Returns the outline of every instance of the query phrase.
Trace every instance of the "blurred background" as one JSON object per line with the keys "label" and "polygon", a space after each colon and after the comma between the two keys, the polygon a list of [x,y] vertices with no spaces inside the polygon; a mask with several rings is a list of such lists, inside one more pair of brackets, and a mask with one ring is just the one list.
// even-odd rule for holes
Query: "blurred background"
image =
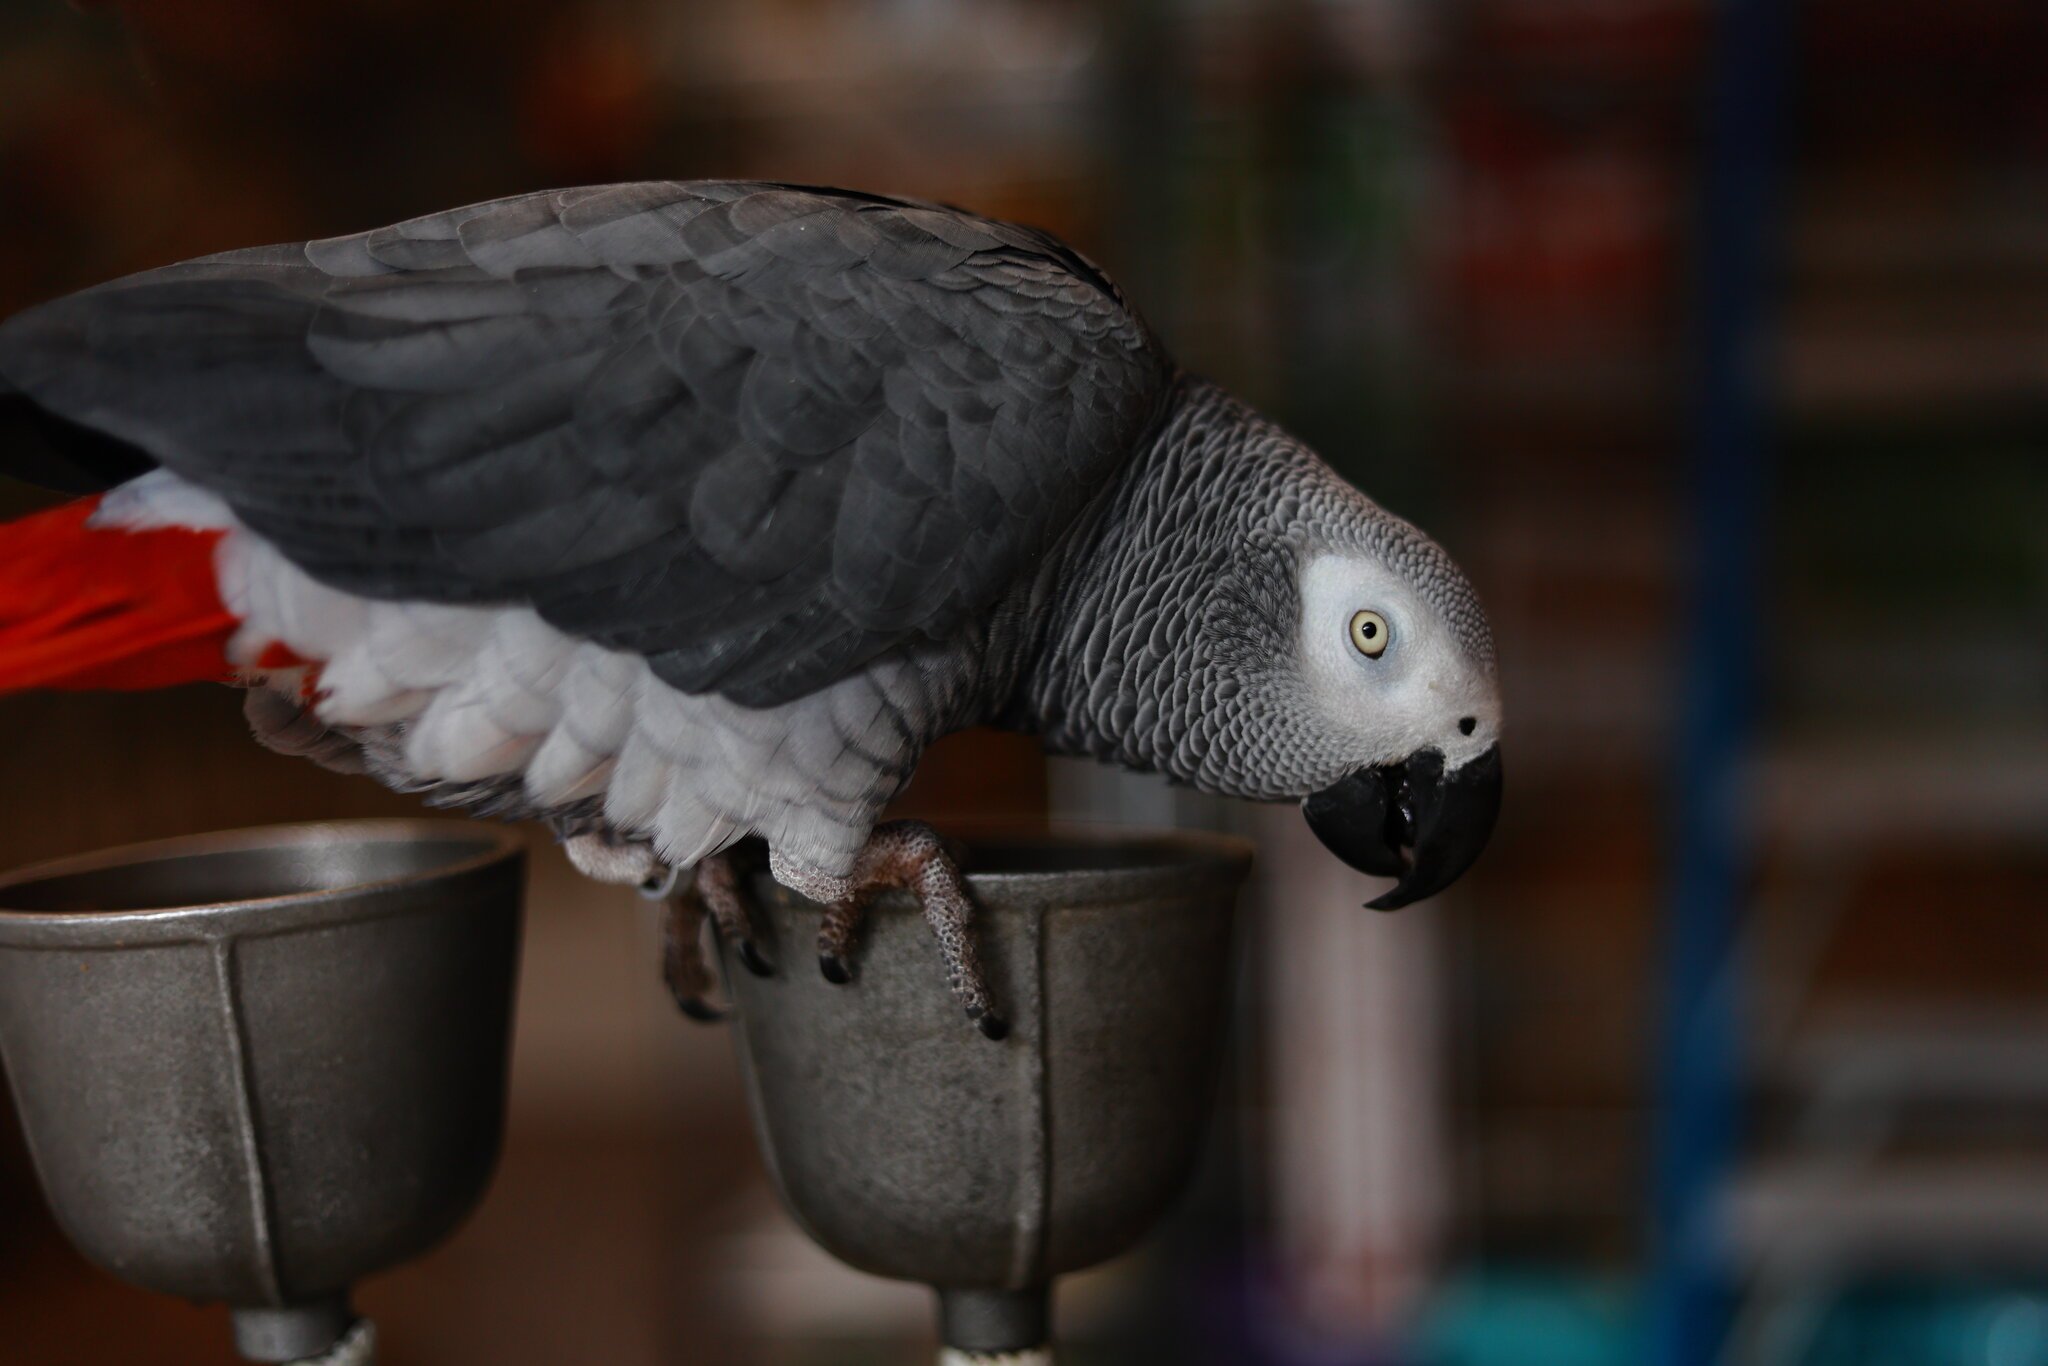
{"label": "blurred background", "polygon": [[[519,190],[617,179],[750,176],[910,193],[1051,227],[1113,272],[1180,356],[1281,418],[1381,501],[1431,527],[1466,566],[1494,616],[1509,703],[1509,798],[1493,849],[1452,895],[1393,918],[1358,911],[1368,886],[1327,859],[1290,809],[1254,810],[1039,756],[1019,737],[969,733],[939,748],[904,801],[909,812],[1189,823],[1259,838],[1231,1072],[1198,1189],[1145,1249],[1067,1287],[1060,1307],[1074,1362],[2022,1366],[2048,1359],[2048,133],[2048,7],[2017,0],[713,0],[0,1],[0,313],[124,272],[235,245],[329,235]],[[644,902],[583,884],[537,845],[507,1155],[482,1212],[438,1252],[367,1287],[393,1366],[798,1366],[926,1360],[927,1298],[835,1268],[775,1208],[748,1136],[726,1037],[676,1018],[658,983],[655,930]],[[257,749],[225,689],[0,701],[0,867],[158,835],[282,820],[413,811],[412,801]],[[83,1265],[49,1224],[12,1122],[0,1122],[0,1364],[227,1363],[225,1313],[151,1298]],[[40,505],[10,485],[0,516]]]}

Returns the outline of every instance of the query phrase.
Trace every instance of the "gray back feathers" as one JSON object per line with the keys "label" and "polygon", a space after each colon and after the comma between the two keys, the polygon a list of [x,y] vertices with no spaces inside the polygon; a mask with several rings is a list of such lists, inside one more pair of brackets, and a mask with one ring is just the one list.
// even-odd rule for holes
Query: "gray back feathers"
{"label": "gray back feathers", "polygon": [[106,434],[224,498],[238,517],[320,581],[368,597],[530,604],[563,632],[644,655],[671,685],[763,707],[808,694],[903,643],[946,638],[997,603],[1110,482],[1164,408],[1172,365],[1107,280],[1049,236],[937,206],[773,185],[697,182],[628,185],[518,197],[330,241],[236,252],[144,274],[61,299],[0,324],[0,386],[23,393],[54,426]]}

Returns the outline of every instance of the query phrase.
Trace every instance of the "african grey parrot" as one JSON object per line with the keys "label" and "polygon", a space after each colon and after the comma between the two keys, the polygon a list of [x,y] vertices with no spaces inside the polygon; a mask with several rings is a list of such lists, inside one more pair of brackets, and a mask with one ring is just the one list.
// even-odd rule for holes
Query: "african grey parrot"
{"label": "african grey parrot", "polygon": [[1372,905],[1388,909],[1438,892],[1477,858],[1498,811],[1500,706],[1489,626],[1473,592],[1442,548],[1343,482],[1313,452],[1215,386],[1183,372],[1096,266],[1046,233],[923,202],[762,182],[622,184],[508,198],[346,237],[225,253],[124,278],[27,310],[0,326],[0,469],[94,497],[0,529],[0,686],[146,686],[211,676],[241,683],[260,739],[452,806],[550,821],[586,874],[662,886],[693,865],[702,902],[746,945],[729,850],[758,835],[779,882],[832,908],[819,949],[825,974],[842,981],[861,906],[879,887],[909,886],[922,896],[959,999],[992,1037],[1004,1029],[978,971],[961,875],[928,827],[876,820],[938,736],[984,722],[1035,733],[1045,745],[1245,799],[1300,799],[1316,835],[1355,868],[1400,879]]}

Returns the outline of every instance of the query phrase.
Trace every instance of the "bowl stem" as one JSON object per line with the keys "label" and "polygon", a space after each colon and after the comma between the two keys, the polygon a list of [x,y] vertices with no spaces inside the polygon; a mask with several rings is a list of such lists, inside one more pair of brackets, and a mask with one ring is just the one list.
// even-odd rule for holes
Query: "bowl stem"
{"label": "bowl stem", "polygon": [[369,1320],[356,1317],[345,1294],[308,1304],[280,1307],[237,1308],[231,1313],[236,1350],[247,1360],[265,1363],[294,1363],[298,1366],[373,1366],[375,1332]]}
{"label": "bowl stem", "polygon": [[1015,1290],[944,1288],[938,1289],[940,1338],[944,1347],[940,1366],[1050,1366],[1050,1284]]}

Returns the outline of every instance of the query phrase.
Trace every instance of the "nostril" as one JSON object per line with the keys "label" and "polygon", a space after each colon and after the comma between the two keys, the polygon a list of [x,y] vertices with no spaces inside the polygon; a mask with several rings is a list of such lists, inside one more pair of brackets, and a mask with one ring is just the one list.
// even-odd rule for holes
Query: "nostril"
{"label": "nostril", "polygon": [[1477,722],[1475,717],[1467,716],[1459,720],[1458,727],[1462,735],[1469,736],[1476,730]]}

